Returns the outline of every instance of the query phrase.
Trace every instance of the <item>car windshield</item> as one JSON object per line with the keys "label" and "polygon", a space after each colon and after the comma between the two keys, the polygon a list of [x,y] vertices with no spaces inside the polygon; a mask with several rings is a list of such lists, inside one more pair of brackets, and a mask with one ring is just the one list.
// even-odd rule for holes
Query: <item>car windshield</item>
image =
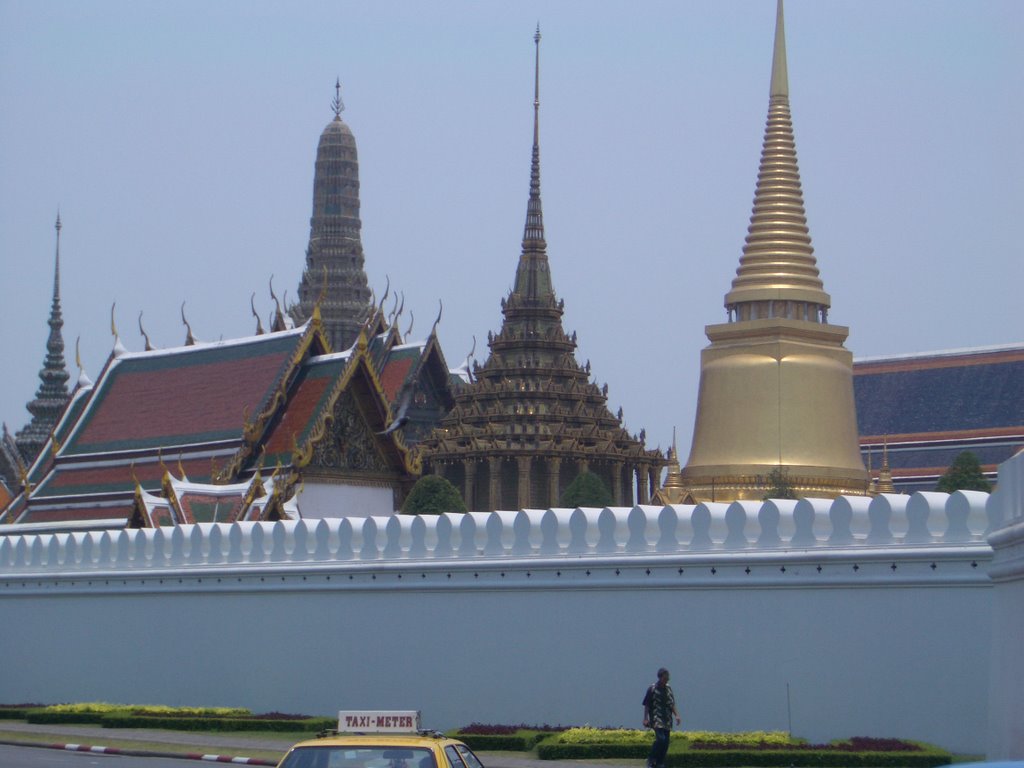
{"label": "car windshield", "polygon": [[437,768],[432,752],[427,748],[354,747],[323,745],[325,746],[305,746],[292,749],[281,764],[279,768]]}

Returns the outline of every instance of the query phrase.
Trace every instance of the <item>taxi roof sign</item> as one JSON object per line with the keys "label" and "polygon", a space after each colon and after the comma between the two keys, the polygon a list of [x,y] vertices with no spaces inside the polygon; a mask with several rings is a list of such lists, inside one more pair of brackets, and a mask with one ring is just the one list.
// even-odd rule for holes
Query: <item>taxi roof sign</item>
{"label": "taxi roof sign", "polygon": [[383,733],[414,733],[420,730],[420,712],[415,710],[403,711],[357,710],[346,711],[342,709],[338,716],[338,732]]}

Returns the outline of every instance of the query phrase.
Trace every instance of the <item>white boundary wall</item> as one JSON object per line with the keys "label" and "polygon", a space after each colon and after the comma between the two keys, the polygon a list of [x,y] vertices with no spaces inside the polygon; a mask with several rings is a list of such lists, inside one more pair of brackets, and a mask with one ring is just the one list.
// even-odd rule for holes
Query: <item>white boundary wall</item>
{"label": "white boundary wall", "polygon": [[329,714],[343,708],[422,709],[425,725],[444,729],[476,721],[640,726],[642,692],[661,664],[670,667],[687,729],[788,729],[814,740],[861,735],[924,739],[958,751],[984,753],[992,741],[989,715],[1014,697],[997,698],[990,680],[990,658],[1003,658],[1006,646],[993,641],[992,551],[985,536],[1004,524],[1005,494],[943,494],[681,506],[476,513],[435,517],[374,517],[0,537],[0,622],[7,659],[0,674],[0,701],[85,701],[248,706],[253,709]]}

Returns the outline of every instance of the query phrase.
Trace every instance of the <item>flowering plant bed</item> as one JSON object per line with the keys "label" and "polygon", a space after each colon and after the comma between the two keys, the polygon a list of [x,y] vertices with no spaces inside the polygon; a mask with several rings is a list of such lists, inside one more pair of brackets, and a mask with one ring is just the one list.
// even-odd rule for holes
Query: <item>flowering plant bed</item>
{"label": "flowering plant bed", "polygon": [[[780,732],[754,732],[737,734],[704,732],[672,732],[666,764],[675,768],[702,768],[718,766],[831,766],[847,768],[930,768],[950,762],[950,753],[930,745],[902,740],[859,737],[825,744],[812,744]],[[574,728],[547,737],[536,747],[540,759],[642,759],[647,756],[652,739],[650,731],[618,729]]]}
{"label": "flowering plant bed", "polygon": [[96,724],[106,728],[158,728],[170,730],[205,731],[302,731],[315,732],[335,726],[336,722],[334,718],[284,714],[275,712],[256,715],[244,708],[176,707],[157,705],[126,705],[102,703],[64,704],[23,710],[22,718],[31,723],[60,724]]}

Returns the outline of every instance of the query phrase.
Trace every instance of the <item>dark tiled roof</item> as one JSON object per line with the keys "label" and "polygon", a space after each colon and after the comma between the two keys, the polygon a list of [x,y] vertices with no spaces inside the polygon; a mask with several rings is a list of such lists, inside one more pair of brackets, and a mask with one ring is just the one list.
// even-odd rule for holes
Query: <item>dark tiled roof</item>
{"label": "dark tiled roof", "polygon": [[912,357],[875,362],[871,361],[854,362],[854,386],[859,433],[862,437],[946,432],[950,433],[989,430],[1024,429],[1024,347],[1018,350]]}

